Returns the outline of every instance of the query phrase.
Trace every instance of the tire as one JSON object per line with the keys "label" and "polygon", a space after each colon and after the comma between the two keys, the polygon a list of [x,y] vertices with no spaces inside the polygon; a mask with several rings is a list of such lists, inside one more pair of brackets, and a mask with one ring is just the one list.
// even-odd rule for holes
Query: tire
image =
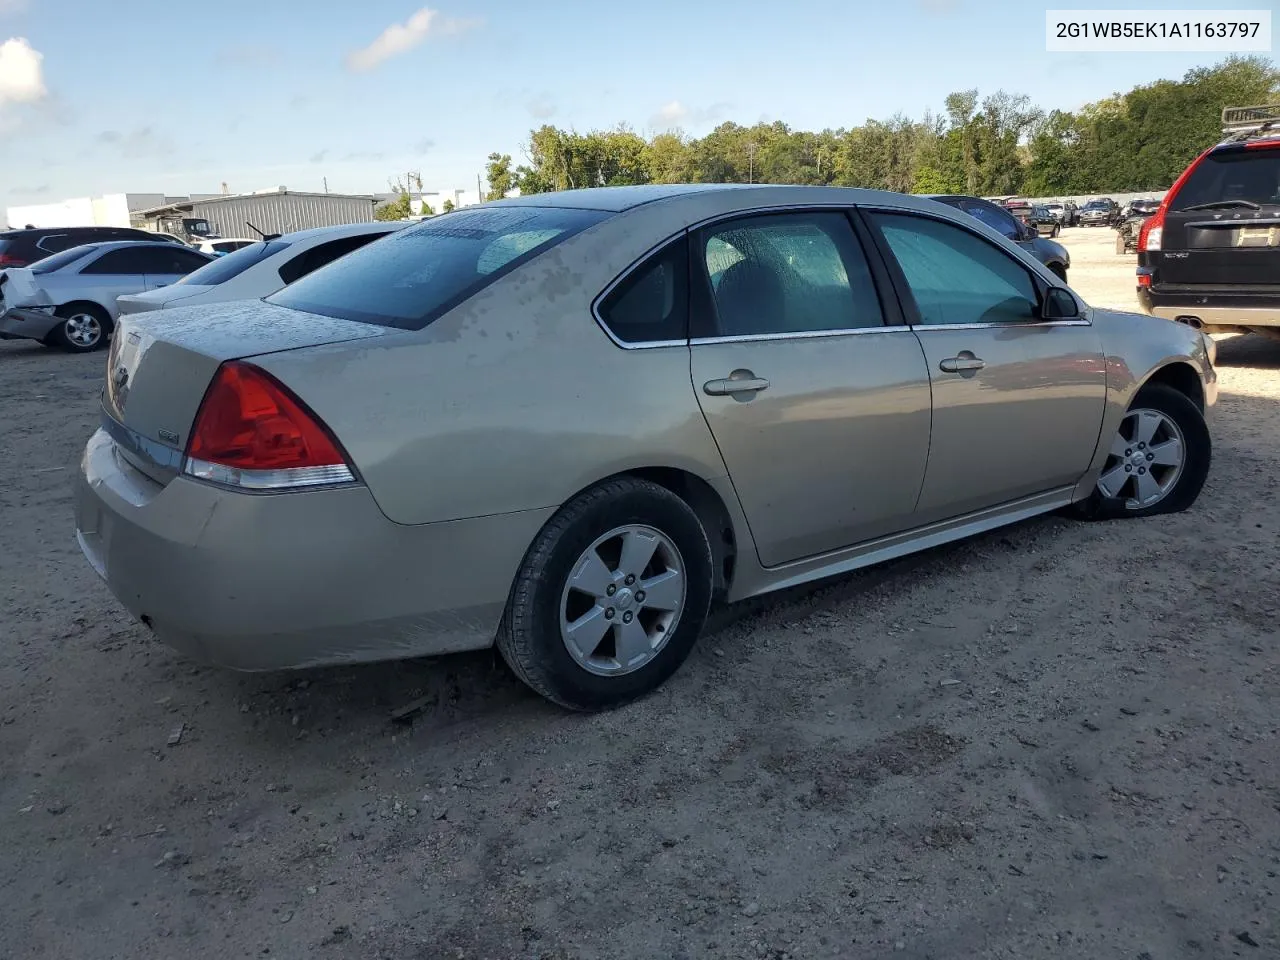
{"label": "tire", "polygon": [[[526,554],[514,582],[497,639],[498,649],[515,674],[538,694],[563,707],[581,711],[610,709],[647,694],[667,680],[687,658],[703,627],[711,601],[713,581],[712,553],[707,535],[695,512],[678,496],[657,484],[634,477],[619,477],[592,488],[561,508],[540,532]],[[646,606],[636,584],[657,581],[659,567],[681,570],[683,581],[679,609],[663,627],[658,623],[671,612]],[[630,528],[636,544],[656,542],[652,560],[643,570],[627,571],[614,540],[597,543],[622,528]],[[648,633],[648,645],[633,646],[639,653],[625,666],[618,642],[637,633],[624,631],[623,617]],[[603,639],[592,641],[593,631],[573,648],[561,623],[583,623],[597,628]],[[570,586],[576,570],[578,582],[602,584],[588,594]],[[597,563],[600,576],[586,576]],[[622,579],[628,571],[638,579]]]}
{"label": "tire", "polygon": [[86,353],[95,351],[105,347],[109,340],[112,325],[109,315],[98,305],[86,303],[76,303],[57,308],[53,313],[63,321],[51,331],[45,340],[47,344],[69,352]]}
{"label": "tire", "polygon": [[[1088,499],[1074,506],[1073,513],[1083,519],[1141,518],[1184,511],[1196,502],[1207,477],[1212,457],[1211,439],[1204,416],[1192,401],[1179,391],[1165,384],[1149,384],[1141,389],[1131,404],[1115,440],[1103,440],[1112,445],[1095,489]],[[1141,489],[1135,483],[1137,477],[1130,471],[1119,472],[1126,466],[1125,455],[1130,450],[1135,458],[1140,457],[1138,434],[1133,431],[1135,417],[1144,418],[1149,428],[1151,420],[1143,417],[1140,411],[1148,415],[1154,413],[1164,420],[1151,440],[1151,450],[1157,450],[1171,439],[1178,438],[1182,449],[1181,469],[1172,475],[1165,473],[1169,487],[1154,502],[1140,503],[1136,495]],[[1162,486],[1154,469],[1148,475],[1144,466],[1138,468]],[[1157,456],[1148,451],[1147,460]],[[1104,490],[1104,486],[1110,487],[1110,495]]]}
{"label": "tire", "polygon": [[1280,341],[1280,327],[1249,327],[1250,332],[1273,341]]}
{"label": "tire", "polygon": [[1067,283],[1067,271],[1065,267],[1058,263],[1054,263],[1047,266],[1049,270],[1064,283]]}

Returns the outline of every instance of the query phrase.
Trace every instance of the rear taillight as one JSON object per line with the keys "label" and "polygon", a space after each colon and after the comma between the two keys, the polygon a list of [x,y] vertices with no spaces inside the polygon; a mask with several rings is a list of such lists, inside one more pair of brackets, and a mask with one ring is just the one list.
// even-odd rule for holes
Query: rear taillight
{"label": "rear taillight", "polygon": [[1140,229],[1137,244],[1138,253],[1162,250],[1163,228],[1167,212],[1180,189],[1203,160],[1215,149],[1209,148],[1201,153],[1181,174],[1166,193],[1155,213],[1143,223]]}
{"label": "rear taillight", "polygon": [[26,266],[26,260],[1,253],[0,254],[0,269],[11,267],[22,267]]}
{"label": "rear taillight", "polygon": [[346,457],[326,427],[289,390],[260,368],[239,361],[221,364],[199,408],[186,451],[183,470],[188,476],[244,489],[273,490],[354,482],[355,477]]}

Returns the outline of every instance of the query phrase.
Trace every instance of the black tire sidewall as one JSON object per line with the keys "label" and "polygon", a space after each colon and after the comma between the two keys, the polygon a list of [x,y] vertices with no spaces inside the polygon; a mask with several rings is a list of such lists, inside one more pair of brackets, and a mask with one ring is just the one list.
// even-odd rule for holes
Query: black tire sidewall
{"label": "black tire sidewall", "polygon": [[[580,710],[606,709],[629,702],[657,688],[677,670],[689,654],[704,624],[712,593],[712,560],[707,536],[693,510],[668,490],[642,481],[632,484],[623,481],[614,495],[570,504],[565,509],[572,517],[562,529],[550,524],[530,551],[519,577],[533,589],[513,591],[513,603],[517,603],[523,591],[527,610],[509,610],[507,620],[512,632],[503,654],[534,660],[513,667],[533,688],[561,705]],[[593,542],[613,528],[638,523],[657,529],[672,540],[680,554],[686,579],[686,604],[676,629],[658,655],[641,669],[616,677],[598,676],[583,669],[566,650],[559,628],[560,605],[565,584],[574,565]]]}
{"label": "black tire sidewall", "polygon": [[[1086,515],[1103,519],[1142,518],[1185,511],[1196,501],[1207,478],[1212,459],[1212,442],[1205,417],[1192,401],[1179,391],[1164,384],[1150,384],[1140,389],[1126,412],[1126,416],[1135,409],[1154,409],[1171,418],[1181,430],[1187,459],[1174,489],[1160,502],[1148,508],[1133,510],[1103,497],[1100,491],[1095,490],[1085,511]],[[1105,437],[1104,442],[1110,445],[1112,437]]]}

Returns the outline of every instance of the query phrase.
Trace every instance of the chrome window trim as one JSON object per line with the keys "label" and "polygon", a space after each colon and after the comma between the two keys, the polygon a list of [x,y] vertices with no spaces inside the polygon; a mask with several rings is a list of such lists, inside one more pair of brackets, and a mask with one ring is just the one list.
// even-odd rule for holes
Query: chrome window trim
{"label": "chrome window trim", "polygon": [[881,325],[881,326],[818,331],[786,332],[767,334],[737,335],[718,337],[702,337],[689,339],[689,346],[710,345],[724,343],[732,343],[766,341],[822,339],[837,337],[889,333],[894,332],[910,332],[912,328],[906,325]]}

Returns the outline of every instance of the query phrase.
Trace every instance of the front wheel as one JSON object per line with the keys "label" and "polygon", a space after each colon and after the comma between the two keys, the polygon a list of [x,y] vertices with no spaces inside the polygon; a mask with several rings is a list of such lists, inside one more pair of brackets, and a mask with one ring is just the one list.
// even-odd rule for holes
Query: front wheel
{"label": "front wheel", "polygon": [[712,556],[708,538],[695,512],[679,496],[656,484],[633,477],[621,477],[598,485],[564,506],[544,527],[528,551],[515,580],[497,640],[498,650],[520,679],[542,696],[572,710],[597,710],[618,706],[652,691],[672,675],[689,654],[705,622],[712,593]]}
{"label": "front wheel", "polygon": [[1144,517],[1184,511],[1196,501],[1205,482],[1212,458],[1211,439],[1203,414],[1187,396],[1165,384],[1150,384],[1139,391],[1110,443],[1110,449],[1093,494],[1080,507],[1079,513],[1088,518]]}

